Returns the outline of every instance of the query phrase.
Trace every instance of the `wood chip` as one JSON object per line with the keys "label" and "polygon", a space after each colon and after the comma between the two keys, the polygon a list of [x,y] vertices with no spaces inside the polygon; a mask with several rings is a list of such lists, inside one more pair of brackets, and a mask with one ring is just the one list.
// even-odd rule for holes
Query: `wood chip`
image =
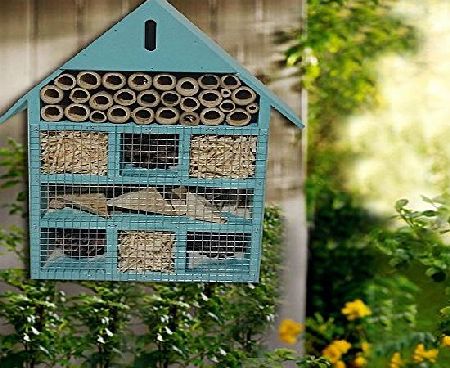
{"label": "wood chip", "polygon": [[108,135],[103,133],[72,131],[61,131],[57,132],[47,132],[41,133],[41,171],[48,174],[67,173],[102,175],[107,175],[108,151]]}
{"label": "wood chip", "polygon": [[64,195],[60,198],[66,205],[70,205],[83,211],[105,217],[108,217],[107,199],[103,193],[93,193],[91,194],[79,194],[81,195],[73,194]]}
{"label": "wood chip", "polygon": [[198,136],[192,139],[190,157],[190,176],[201,178],[215,178],[219,177],[238,178],[247,178],[253,176],[255,172],[256,151],[257,137],[249,136]]}
{"label": "wood chip", "polygon": [[149,212],[167,215],[177,215],[172,205],[165,200],[156,188],[148,188],[137,192],[130,192],[111,199],[108,202],[108,206],[112,206],[127,209],[139,211]]}
{"label": "wood chip", "polygon": [[174,264],[173,260],[174,256],[173,251],[174,253],[175,234],[163,232],[127,231],[119,234],[119,254],[118,267],[121,272],[142,272],[146,271],[167,272],[173,272]]}

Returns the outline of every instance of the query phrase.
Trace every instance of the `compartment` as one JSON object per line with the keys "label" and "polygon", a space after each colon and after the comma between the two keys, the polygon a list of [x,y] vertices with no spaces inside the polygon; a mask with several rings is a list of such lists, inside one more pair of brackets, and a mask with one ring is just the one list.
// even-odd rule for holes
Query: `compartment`
{"label": "compartment", "polygon": [[53,174],[70,173],[77,174],[106,175],[108,167],[108,135],[104,133],[73,131],[46,131],[41,133],[40,137],[41,151],[41,172],[47,174]]}
{"label": "compartment", "polygon": [[229,189],[189,186],[174,186],[170,185],[158,186],[115,185],[111,186],[95,185],[72,186],[48,184],[42,186],[41,193],[42,200],[41,205],[41,213],[44,218],[62,219],[64,213],[69,218],[91,215],[95,215],[108,219],[126,215],[150,215],[185,216],[192,219],[208,222],[221,223],[232,223],[238,221],[250,220],[252,216],[253,204],[253,189]]}
{"label": "compartment", "polygon": [[174,264],[175,244],[176,238],[174,233],[162,231],[120,231],[118,234],[118,270],[121,272],[130,272],[139,273],[148,271],[172,273],[174,270]]}
{"label": "compartment", "polygon": [[46,268],[54,268],[68,270],[76,270],[86,268],[103,268],[106,257],[107,242],[105,229],[67,229],[45,228],[41,230],[41,248],[40,255],[41,267]]}
{"label": "compartment", "polygon": [[258,94],[244,83],[234,74],[205,74],[185,72],[179,73],[128,71],[82,71],[66,70],[40,90],[41,110],[41,118],[45,121],[57,122],[67,120],[78,122],[102,123],[106,121],[119,124],[135,123],[139,125],[157,123],[163,125],[229,125],[237,128],[257,123],[260,100]]}
{"label": "compartment", "polygon": [[179,162],[179,143],[180,139],[178,134],[153,134],[131,133],[129,134],[123,134],[121,138],[121,167],[123,175],[129,175],[138,174],[143,171],[156,169],[167,170],[174,170],[178,168]]}
{"label": "compartment", "polygon": [[189,173],[191,177],[204,178],[223,178],[244,179],[254,176],[255,171],[257,144],[257,136],[212,135],[193,135],[191,140]]}
{"label": "compartment", "polygon": [[186,267],[189,271],[216,272],[241,272],[245,269],[249,269],[249,263],[251,243],[251,234],[243,233],[195,232],[187,232],[187,239],[186,250],[187,254]]}

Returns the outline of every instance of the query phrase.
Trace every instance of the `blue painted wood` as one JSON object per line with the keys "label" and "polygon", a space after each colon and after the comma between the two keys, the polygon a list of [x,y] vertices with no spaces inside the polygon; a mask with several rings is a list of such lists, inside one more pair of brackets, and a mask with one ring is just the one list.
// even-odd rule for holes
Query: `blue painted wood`
{"label": "blue painted wood", "polygon": [[147,225],[151,228],[174,230],[181,228],[190,230],[209,231],[217,231],[222,230],[226,231],[245,232],[251,231],[253,221],[224,213],[224,217],[228,219],[227,224],[221,224],[202,221],[184,216],[146,215],[128,214],[121,214],[113,215],[107,218],[102,217],[74,209],[64,209],[45,213],[40,220],[42,227],[49,228],[83,228],[88,227],[96,229],[103,229],[109,226],[113,226],[119,229],[128,229],[145,230]]}
{"label": "blue painted wood", "polygon": [[203,273],[187,272],[184,274],[148,272],[142,273],[122,273],[116,272],[112,275],[106,275],[105,270],[78,270],[46,269],[41,271],[39,275],[36,279],[73,280],[78,280],[123,281],[144,281],[167,282],[213,282],[236,283],[245,283],[254,281],[250,274],[241,273],[237,275],[232,273],[220,272]]}
{"label": "blue painted wood", "polygon": [[28,141],[28,149],[29,201],[30,253],[30,273],[32,278],[40,278],[41,246],[40,232],[41,208],[41,187],[39,179],[40,177],[40,133],[38,123],[32,122],[38,122],[40,113],[38,108],[39,94],[36,90],[30,92],[29,96],[31,105],[28,111]]}
{"label": "blue painted wood", "polygon": [[114,177],[78,174],[40,174],[41,183],[49,183],[75,185],[89,184],[94,185],[138,185],[140,184],[148,186],[167,185],[173,185],[178,186],[182,185],[189,186],[216,187],[227,189],[241,188],[244,189],[252,189],[256,184],[255,178],[241,179],[217,178],[202,179],[202,178],[183,177],[161,176],[159,172],[154,172],[149,169],[147,175],[143,176]]}
{"label": "blue painted wood", "polygon": [[[210,45],[203,42],[182,23],[174,19],[172,12],[161,2],[157,0],[152,0],[144,3],[70,60],[63,65],[63,69],[88,70],[126,70],[130,71],[143,70],[168,71],[172,72],[181,71],[203,72],[210,71],[226,73],[230,73],[234,71],[232,67],[220,55],[216,55],[211,49]],[[157,48],[151,52],[145,49],[145,23],[149,20],[154,20],[157,24]]]}
{"label": "blue painted wood", "polygon": [[261,247],[262,241],[262,226],[264,218],[265,185],[268,142],[270,121],[270,101],[264,98],[261,98],[259,116],[259,123],[264,131],[258,136],[257,151],[257,159],[255,172],[256,182],[254,193],[253,206],[253,233],[250,261],[250,273],[254,278],[255,281],[259,279],[261,256],[262,251]]}
{"label": "blue painted wood", "polygon": [[117,226],[114,224],[108,224],[106,227],[107,246],[105,258],[105,267],[107,277],[113,277],[117,270],[118,264],[118,239]]}
{"label": "blue painted wood", "polygon": [[237,135],[257,135],[260,133],[260,129],[256,124],[243,127],[236,127],[224,125],[216,126],[195,126],[193,127],[177,125],[163,125],[153,124],[146,126],[139,126],[133,123],[122,124],[104,123],[92,123],[88,122],[80,123],[76,123],[68,121],[63,121],[55,123],[52,123],[41,121],[40,126],[41,130],[48,131],[70,130],[83,131],[91,131],[117,133],[168,134],[181,134],[184,132],[189,132],[192,134]]}

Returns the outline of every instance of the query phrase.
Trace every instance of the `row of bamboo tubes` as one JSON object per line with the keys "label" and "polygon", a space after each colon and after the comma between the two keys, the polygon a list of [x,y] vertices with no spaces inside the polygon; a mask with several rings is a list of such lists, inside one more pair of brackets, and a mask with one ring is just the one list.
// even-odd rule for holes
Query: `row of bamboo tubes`
{"label": "row of bamboo tubes", "polygon": [[150,124],[154,122],[165,125],[179,124],[193,126],[201,124],[208,125],[219,125],[225,123],[232,126],[247,126],[259,109],[256,92],[243,84],[237,76],[205,74],[197,78],[189,77],[178,77],[171,74],[157,74],[152,76],[145,73],[134,73],[128,76],[119,72],[100,73],[91,71],[82,71],[75,75],[68,73],[62,74],[51,83],[43,87],[40,94],[43,105],[41,109],[41,116],[45,121],[56,122],[65,119],[75,122],[91,121],[95,123],[110,122],[120,124],[126,123],[131,120],[140,125]]}

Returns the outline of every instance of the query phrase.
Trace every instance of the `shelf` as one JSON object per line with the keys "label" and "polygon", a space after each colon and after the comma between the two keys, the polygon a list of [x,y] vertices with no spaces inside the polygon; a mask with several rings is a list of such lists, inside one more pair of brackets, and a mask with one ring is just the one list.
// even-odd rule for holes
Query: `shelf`
{"label": "shelf", "polygon": [[114,227],[121,230],[170,230],[207,231],[221,231],[252,232],[252,220],[238,217],[228,213],[221,213],[229,221],[224,224],[215,223],[198,220],[184,216],[145,215],[133,214],[118,214],[105,218],[74,209],[62,209],[45,213],[42,217],[40,222],[41,228],[73,228],[80,229],[84,228],[95,229],[104,229],[108,227]]}
{"label": "shelf", "polygon": [[224,125],[214,126],[193,126],[171,125],[160,125],[156,124],[144,125],[137,125],[133,123],[122,124],[102,123],[93,123],[89,122],[79,123],[67,121],[55,122],[51,122],[39,121],[39,128],[41,131],[58,130],[72,130],[95,131],[121,133],[176,133],[189,132],[192,134],[208,134],[231,135],[257,135],[261,133],[267,134],[267,129],[262,129],[256,124],[250,124],[244,127],[236,127]]}

